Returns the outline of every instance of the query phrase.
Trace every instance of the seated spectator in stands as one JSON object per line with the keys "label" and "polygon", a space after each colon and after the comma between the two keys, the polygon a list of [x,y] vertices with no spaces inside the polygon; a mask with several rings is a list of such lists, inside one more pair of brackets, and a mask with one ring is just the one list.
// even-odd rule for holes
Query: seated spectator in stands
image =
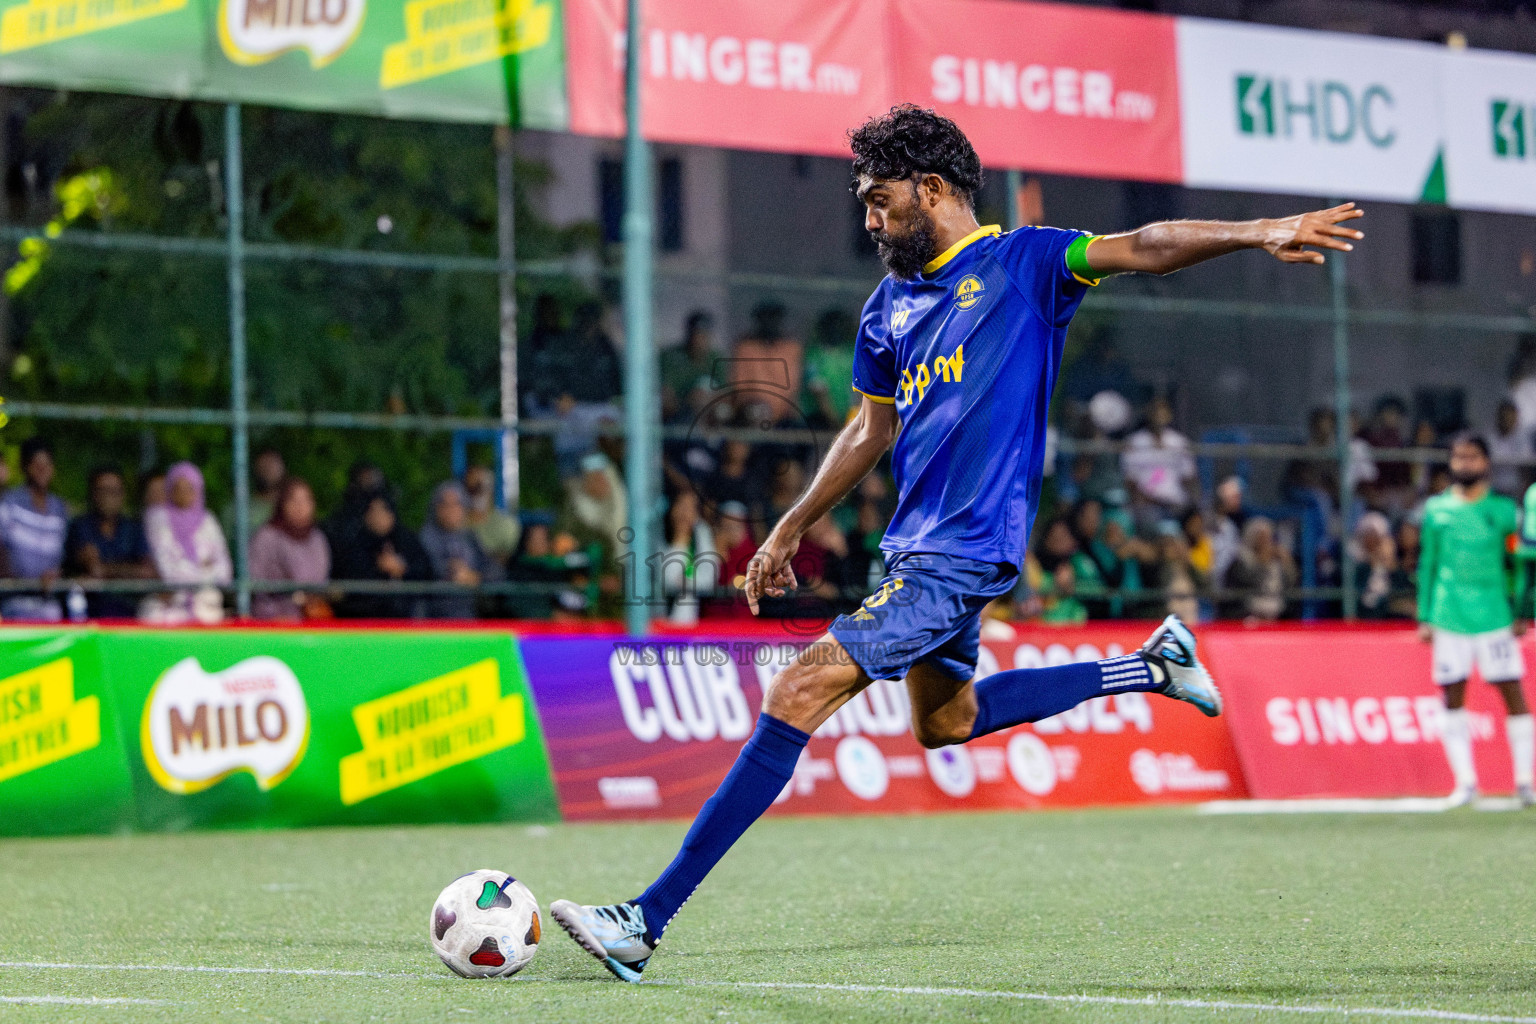
{"label": "seated spectator in stands", "polygon": [[804,354],[801,342],[787,335],[784,324],[785,308],[780,302],[770,300],[759,303],[752,311],[752,328],[735,346],[730,362],[729,380],[737,406],[748,411],[748,418],[753,426],[767,427],[775,425],[798,426],[798,409],[804,372]]}
{"label": "seated spectator in stands", "polygon": [[697,412],[713,396],[715,363],[719,356],[714,345],[714,321],[710,314],[701,310],[696,310],[687,317],[684,338],[681,344],[662,350],[659,355],[659,377],[663,422],[691,422],[690,412]]}
{"label": "seated spectator in stands", "polygon": [[[266,447],[257,452],[252,462],[252,485],[247,506],[248,513],[247,528],[251,537],[270,520],[280,488],[287,476],[286,464],[282,454],[272,447]],[[233,536],[236,528],[236,508],[233,497],[225,505],[221,514],[221,524],[227,536]]]}
{"label": "seated spectator in stands", "polygon": [[770,529],[793,506],[805,489],[806,477],[804,465],[798,458],[784,456],[774,462],[763,503],[764,524]]}
{"label": "seated spectator in stands", "polygon": [[11,621],[56,622],[62,618],[62,608],[53,591],[62,569],[68,523],[68,513],[63,501],[50,490],[55,471],[51,445],[41,437],[33,436],[22,443],[19,456],[25,484],[10,489],[0,500],[0,544],[4,550],[7,578],[36,581],[42,586],[39,592],[9,594],[0,604],[0,617]]}
{"label": "seated spectator in stands", "polygon": [[1088,620],[1088,610],[1076,595],[1077,579],[1073,561],[1062,561],[1043,580],[1039,595],[1041,603],[1040,621],[1045,624],[1062,625],[1081,625]]}
{"label": "seated spectator in stands", "polygon": [[1106,524],[1102,502],[1093,498],[1083,498],[1076,503],[1069,514],[1068,522],[1077,546],[1077,554],[1074,558],[1076,594],[1079,600],[1083,601],[1091,619],[1118,617],[1121,610],[1121,599],[1108,593],[1126,587],[1127,563],[1106,540]]}
{"label": "seated spectator in stands", "polygon": [[[332,546],[333,580],[406,583],[432,579],[432,566],[415,535],[401,524],[393,502],[382,488],[370,494],[354,492],[350,495],[345,518],[336,524],[336,538]],[[418,596],[407,593],[350,592],[337,605],[337,614],[344,617],[388,619],[413,617],[421,603]]]}
{"label": "seated spectator in stands", "polygon": [[805,354],[805,373],[802,410],[810,426],[824,429],[840,429],[848,419],[854,393],[851,388],[854,344],[858,329],[857,319],[841,309],[829,309],[819,317],[810,335],[810,343]]}
{"label": "seated spectator in stands", "polygon": [[1536,457],[1536,450],[1531,433],[1521,429],[1518,409],[1512,400],[1506,399],[1499,404],[1494,429],[1487,436],[1493,466],[1490,481],[1492,489],[1520,501],[1531,478],[1531,467],[1520,463]]}
{"label": "seated spectator in stands", "polygon": [[616,573],[616,559],[624,544],[619,533],[629,525],[626,491],[617,471],[606,455],[594,452],[581,459],[581,474],[565,482],[565,502],[557,519],[556,532],[571,536],[579,548],[591,550],[595,569],[599,575]]}
{"label": "seated spectator in stands", "polygon": [[861,496],[857,502],[853,524],[846,533],[845,541],[848,551],[850,585],[865,594],[875,592],[884,573],[884,557],[880,546],[889,521],[876,500]]}
{"label": "seated spectator in stands", "polygon": [[1242,529],[1248,518],[1245,503],[1246,486],[1240,477],[1230,475],[1216,487],[1211,542],[1211,563],[1203,568],[1210,580],[1225,580],[1227,571],[1237,558],[1242,546]]}
{"label": "seated spectator in stands", "polygon": [[617,352],[603,325],[604,309],[600,302],[585,302],[577,309],[571,331],[533,356],[534,399],[541,416],[553,416],[561,425],[553,439],[558,469],[562,479],[577,472],[580,458],[595,449],[599,432],[604,422],[617,422],[620,412],[615,400],[623,392]]}
{"label": "seated spectator in stands", "polygon": [[[153,580],[155,573],[142,524],[137,518],[125,514],[126,486],[122,470],[104,465],[93,470],[88,479],[89,511],[75,518],[69,526],[66,544],[67,563],[71,572],[92,580]],[[136,615],[141,595],[128,593],[93,592],[88,595],[88,614],[94,618],[130,618]]]}
{"label": "seated spectator in stands", "polygon": [[331,607],[321,592],[330,578],[331,554],[328,541],[316,523],[316,502],[310,485],[302,479],[291,477],[280,484],[276,494],[271,515],[251,540],[249,553],[251,578],[255,581],[312,584],[308,589],[254,594],[252,602],[253,618],[290,621],[331,616]]}
{"label": "seated spectator in stands", "polygon": [[721,582],[722,559],[715,546],[714,532],[701,516],[697,495],[686,489],[678,492],[672,501],[666,516],[666,541],[660,563],[660,585],[668,607],[667,617],[675,624],[691,625],[698,620],[702,599],[713,595]]}
{"label": "seated spectator in stands", "polygon": [[1379,400],[1372,416],[1359,435],[1371,448],[1376,461],[1378,472],[1372,488],[1379,506],[1397,514],[1407,507],[1412,497],[1412,462],[1383,458],[1387,450],[1405,448],[1409,442],[1406,403],[1396,395],[1388,395]]}
{"label": "seated spectator in stands", "polygon": [[467,502],[467,523],[487,558],[498,564],[504,564],[517,548],[522,528],[519,520],[496,506],[495,476],[491,469],[482,465],[471,465],[465,471],[462,483]]}
{"label": "seated spectator in stands", "polygon": [[1166,522],[1159,526],[1155,547],[1155,559],[1147,568],[1157,588],[1163,592],[1164,604],[1160,612],[1177,614],[1187,622],[1199,622],[1209,617],[1202,606],[1200,596],[1208,587],[1209,580],[1193,565],[1190,546],[1185,530],[1176,523]]}
{"label": "seated spectator in stands", "polygon": [[1039,562],[1044,573],[1048,575],[1054,572],[1057,565],[1071,560],[1078,552],[1078,544],[1066,517],[1057,517],[1047,521],[1040,529],[1034,553]]}
{"label": "seated spectator in stands", "polygon": [[510,593],[505,603],[506,614],[512,618],[534,619],[544,617],[551,609],[553,601],[569,586],[574,575],[589,572],[590,568],[585,552],[571,551],[561,554],[556,549],[552,518],[537,514],[529,514],[524,525],[517,550],[507,564],[506,577],[508,582],[528,585],[528,591]]}
{"label": "seated spectator in stands", "polygon": [[1206,528],[1205,517],[1197,507],[1186,510],[1181,520],[1181,527],[1189,553],[1188,557],[1191,565],[1200,575],[1208,579],[1212,577],[1215,550],[1212,538]]}
{"label": "seated spectator in stands", "polygon": [[1198,493],[1196,483],[1196,466],[1187,438],[1172,427],[1174,410],[1165,398],[1156,398],[1149,407],[1146,426],[1129,436],[1121,464],[1129,490],[1133,512],[1139,527],[1150,531],[1159,522],[1176,518],[1180,511],[1194,503]]}
{"label": "seated spectator in stands", "polygon": [[203,476],[190,461],[173,465],[166,474],[167,502],[145,511],[145,529],[148,546],[160,580],[183,588],[166,595],[152,596],[141,605],[142,618],[160,624],[216,624],[224,618],[222,587],[228,587],[234,575],[226,539],[216,517],[206,509]]}
{"label": "seated spectator in stands", "polygon": [[1406,519],[1398,524],[1394,538],[1399,567],[1415,587],[1418,573],[1422,532],[1420,522]]}
{"label": "seated spectator in stands", "polygon": [[154,468],[142,473],[139,480],[139,498],[141,515],[154,507],[164,505],[167,499],[165,470]]}
{"label": "seated spectator in stands", "polygon": [[1413,580],[1403,572],[1399,563],[1388,520],[1381,513],[1372,512],[1364,514],[1356,527],[1351,555],[1355,560],[1356,588],[1359,616],[1364,619],[1415,618],[1417,611]]}
{"label": "seated spectator in stands", "polygon": [[1283,617],[1288,603],[1284,592],[1297,584],[1298,573],[1291,555],[1277,541],[1274,523],[1266,517],[1254,516],[1247,521],[1242,532],[1243,546],[1228,572],[1225,584],[1228,589],[1242,592],[1241,611],[1250,621],[1275,621]]}
{"label": "seated spectator in stands", "polygon": [[747,510],[743,517],[756,537],[760,535],[761,515],[759,509],[761,498],[760,482],[756,473],[752,472],[752,448],[746,441],[731,439],[721,445],[719,466],[715,471],[704,478],[699,494],[706,504],[719,508],[728,503],[738,504]]}
{"label": "seated spectator in stands", "polygon": [[713,597],[702,602],[701,613],[708,618],[750,618],[750,612],[737,582],[744,579],[751,560],[759,547],[751,532],[746,507],[738,502],[725,502],[718,507],[714,531],[714,542],[721,559],[720,588]]}
{"label": "seated spectator in stands", "polygon": [[[436,580],[474,589],[488,579],[499,575],[481,548],[473,532],[468,528],[467,499],[462,486],[452,480],[439,484],[433,493],[429,518],[420,532],[419,541],[426,552]],[[475,594],[438,594],[430,595],[427,603],[429,617],[445,619],[471,619],[475,617]]]}

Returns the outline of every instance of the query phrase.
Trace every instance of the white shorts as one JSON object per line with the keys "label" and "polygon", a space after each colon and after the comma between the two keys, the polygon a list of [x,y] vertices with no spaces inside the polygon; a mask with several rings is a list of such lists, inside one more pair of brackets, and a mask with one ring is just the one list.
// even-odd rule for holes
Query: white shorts
{"label": "white shorts", "polygon": [[1506,628],[1479,634],[1460,634],[1436,628],[1433,633],[1433,680],[1438,685],[1444,686],[1468,680],[1475,662],[1479,674],[1485,682],[1500,683],[1524,679],[1525,666],[1520,644],[1510,628]]}

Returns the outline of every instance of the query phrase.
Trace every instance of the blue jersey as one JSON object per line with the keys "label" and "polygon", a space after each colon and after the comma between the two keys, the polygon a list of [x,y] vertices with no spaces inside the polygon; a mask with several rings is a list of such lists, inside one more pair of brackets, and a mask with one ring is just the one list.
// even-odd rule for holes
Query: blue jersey
{"label": "blue jersey", "polygon": [[1048,402],[1054,388],[1068,324],[1091,281],[1073,274],[1066,263],[1066,251],[1079,232],[1027,227],[1005,233],[991,225],[978,230],[936,259],[912,282],[887,276],[864,306],[855,351],[852,387],[875,401],[894,403],[902,425],[891,456],[899,503],[881,546],[886,552],[943,552],[985,562],[1022,564],[1042,482]]}

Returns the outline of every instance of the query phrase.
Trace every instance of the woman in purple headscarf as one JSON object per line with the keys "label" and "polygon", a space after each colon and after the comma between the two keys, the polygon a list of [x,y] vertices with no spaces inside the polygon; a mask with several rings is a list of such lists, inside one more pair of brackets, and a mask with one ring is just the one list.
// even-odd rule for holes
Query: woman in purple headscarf
{"label": "woman in purple headscarf", "polygon": [[168,583],[190,585],[174,594],[148,600],[140,614],[151,621],[173,624],[194,621],[211,624],[223,618],[223,599],[218,587],[232,582],[232,565],[225,537],[216,517],[206,510],[203,476],[191,462],[179,462],[166,473],[167,502],[145,511],[145,528],[148,544],[160,577]]}

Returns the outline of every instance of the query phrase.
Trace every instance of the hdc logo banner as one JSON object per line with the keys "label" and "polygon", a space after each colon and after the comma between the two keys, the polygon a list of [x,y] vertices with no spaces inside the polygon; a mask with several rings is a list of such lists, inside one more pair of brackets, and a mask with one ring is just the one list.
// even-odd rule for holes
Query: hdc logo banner
{"label": "hdc logo banner", "polygon": [[1177,62],[1182,111],[1184,182],[1191,186],[1384,199],[1398,202],[1445,201],[1445,178],[1440,154],[1443,137],[1440,82],[1445,49],[1427,44],[1367,39],[1298,30],[1235,25],[1202,19],[1180,18],[1177,25]]}
{"label": "hdc logo banner", "polygon": [[1536,214],[1536,58],[1483,52],[1457,55],[1445,61],[1445,88],[1447,147],[1446,171],[1450,204],[1460,207]]}

